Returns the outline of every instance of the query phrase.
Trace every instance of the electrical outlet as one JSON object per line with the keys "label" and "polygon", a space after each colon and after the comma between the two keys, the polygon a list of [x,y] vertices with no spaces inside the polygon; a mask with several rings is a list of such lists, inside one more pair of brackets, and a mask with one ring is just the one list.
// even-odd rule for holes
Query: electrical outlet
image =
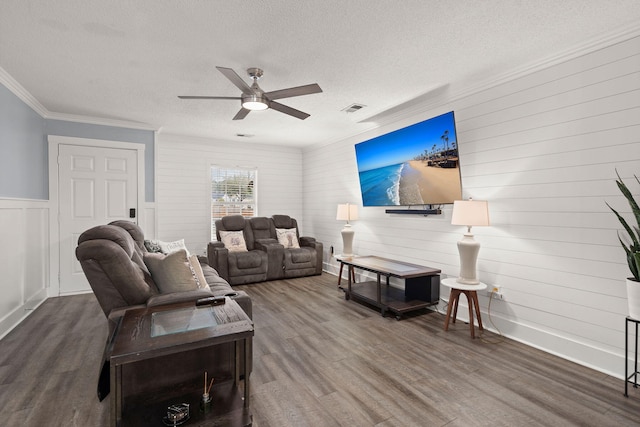
{"label": "electrical outlet", "polygon": [[502,293],[500,289],[500,287],[495,286],[487,290],[487,296],[494,299],[503,300],[504,298]]}

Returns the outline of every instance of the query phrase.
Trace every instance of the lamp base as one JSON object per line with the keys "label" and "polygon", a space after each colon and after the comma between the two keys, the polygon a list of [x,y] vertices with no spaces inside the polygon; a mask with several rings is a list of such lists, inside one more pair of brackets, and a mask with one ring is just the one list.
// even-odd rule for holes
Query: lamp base
{"label": "lamp base", "polygon": [[353,256],[353,244],[354,232],[351,228],[351,224],[346,224],[341,231],[343,242],[343,251],[342,255],[348,257]]}
{"label": "lamp base", "polygon": [[457,243],[460,259],[460,272],[459,276],[456,280],[458,283],[471,285],[480,283],[480,282],[477,276],[476,262],[480,247],[480,243],[474,240],[473,235],[469,233],[465,233],[464,238]]}

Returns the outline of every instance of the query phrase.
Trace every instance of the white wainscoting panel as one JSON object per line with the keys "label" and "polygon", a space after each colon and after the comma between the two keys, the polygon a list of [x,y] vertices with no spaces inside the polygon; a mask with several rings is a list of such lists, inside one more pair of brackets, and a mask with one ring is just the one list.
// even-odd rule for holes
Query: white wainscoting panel
{"label": "white wainscoting panel", "polygon": [[49,285],[49,209],[48,202],[42,201],[7,199],[0,199],[0,227],[3,243],[0,253],[0,270],[2,274],[0,281],[0,292],[3,296],[0,300],[0,338],[4,336],[35,308],[47,298],[47,289]]}
{"label": "white wainscoting panel", "polygon": [[[627,314],[625,279],[629,274],[616,232],[621,227],[604,202],[610,203],[626,215],[631,213],[615,184],[616,170],[629,185],[640,171],[640,38],[635,35],[606,47],[601,45],[543,67],[531,67],[531,71],[474,92],[455,93],[453,88],[417,112],[375,130],[338,142],[304,149],[304,191],[305,195],[304,212],[309,232],[325,244],[325,269],[335,273],[339,269],[328,253],[330,245],[340,254],[342,223],[334,219],[337,203],[360,203],[360,219],[352,223],[355,232],[354,251],[359,254],[372,254],[440,268],[446,276],[457,276],[459,263],[456,243],[466,230],[450,224],[451,205],[445,205],[441,216],[385,215],[383,207],[362,207],[353,145],[379,135],[451,110],[455,110],[464,197],[489,200],[491,227],[474,227],[473,231],[481,246],[478,263],[480,279],[491,286],[499,286],[505,300],[491,302],[491,319],[505,335],[622,379],[624,372],[624,320]],[[488,317],[488,297],[480,296],[485,326],[493,329]],[[633,192],[640,198],[640,187],[636,184]],[[459,312],[462,319],[467,311],[461,308]]]}
{"label": "white wainscoting panel", "polygon": [[210,221],[211,201],[210,166],[257,168],[257,216],[270,216],[274,214],[286,214],[300,220],[300,228],[303,233],[306,225],[302,219],[302,150],[290,147],[261,145],[235,141],[223,141],[181,136],[158,134],[156,142],[156,177],[157,239],[171,241],[184,238],[188,248],[192,253],[204,254],[210,238]]}

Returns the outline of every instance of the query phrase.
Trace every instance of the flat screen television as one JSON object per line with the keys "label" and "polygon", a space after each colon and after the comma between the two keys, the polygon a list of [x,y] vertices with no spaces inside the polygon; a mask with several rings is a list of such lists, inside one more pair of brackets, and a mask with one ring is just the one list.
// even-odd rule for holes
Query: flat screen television
{"label": "flat screen television", "polygon": [[454,112],[452,111],[371,139],[355,145],[356,156],[363,206],[404,206],[450,204],[462,198],[462,190]]}

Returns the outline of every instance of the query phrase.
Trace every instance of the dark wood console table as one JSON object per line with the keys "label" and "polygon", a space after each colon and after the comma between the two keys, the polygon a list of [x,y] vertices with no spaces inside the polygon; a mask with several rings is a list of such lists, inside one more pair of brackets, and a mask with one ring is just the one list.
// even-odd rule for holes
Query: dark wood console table
{"label": "dark wood console table", "polygon": [[[348,258],[344,257],[337,258],[341,265],[348,265],[348,286],[345,292],[345,299],[353,299],[363,301],[380,309],[383,316],[389,311],[393,312],[398,320],[401,318],[402,314],[437,304],[439,300],[440,270],[408,263],[375,256],[356,256]],[[354,269],[359,269],[375,273],[377,277],[376,281],[371,281],[355,283],[354,276]],[[393,287],[389,285],[390,276],[404,280],[405,288],[404,290]],[[383,275],[386,279],[384,284],[380,281]]]}
{"label": "dark wood console table", "polygon": [[[235,301],[227,297],[224,305],[198,307],[192,302],[129,310],[120,321],[112,341],[112,349],[110,357],[111,393],[111,426],[162,425],[169,405],[189,403],[191,416],[187,426],[215,425],[246,426],[253,424],[249,400],[250,390],[249,379],[254,329],[252,321]],[[206,370],[215,381],[210,393],[212,400],[210,410],[203,412],[199,407],[204,389],[203,376]],[[229,360],[230,371],[223,371],[219,366]],[[226,358],[219,355],[225,350]],[[245,381],[240,381],[243,372]]]}

